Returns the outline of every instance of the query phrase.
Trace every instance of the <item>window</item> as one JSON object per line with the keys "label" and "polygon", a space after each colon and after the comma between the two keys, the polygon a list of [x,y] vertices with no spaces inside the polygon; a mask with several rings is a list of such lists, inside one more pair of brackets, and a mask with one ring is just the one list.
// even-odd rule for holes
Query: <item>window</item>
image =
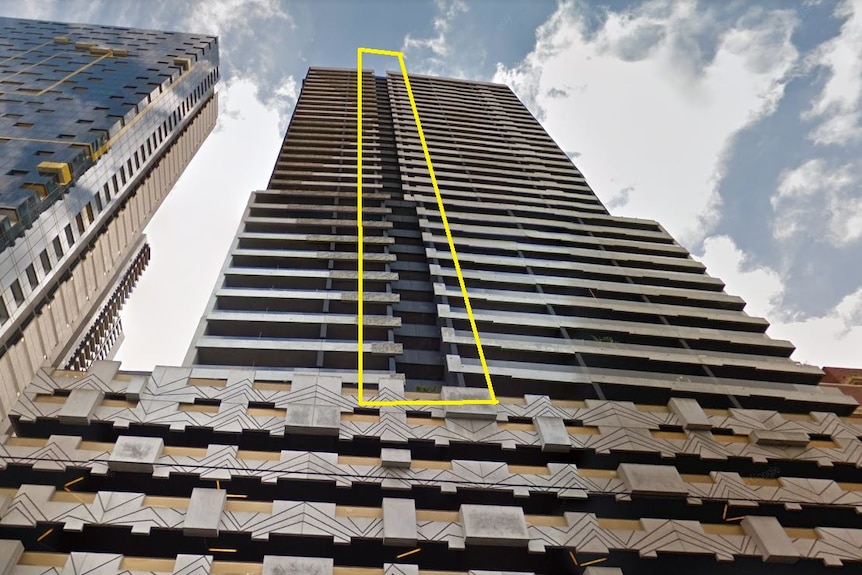
{"label": "window", "polygon": [[82,213],[79,213],[75,218],[78,230],[81,235],[84,233],[85,229],[85,222],[84,224]]}
{"label": "window", "polygon": [[10,287],[15,301],[20,306],[24,301],[24,295],[20,284],[17,279],[12,282]]}
{"label": "window", "polygon": [[38,278],[34,266],[31,264],[26,267],[26,273],[31,289],[36,289],[38,285]]}
{"label": "window", "polygon": [[71,224],[70,224],[65,227],[65,233],[68,245],[71,247],[74,243],[75,239],[72,231]]}
{"label": "window", "polygon": [[49,255],[47,250],[43,250],[40,255],[40,257],[43,269],[46,274],[51,271],[51,263]]}
{"label": "window", "polygon": [[4,301],[0,296],[0,325],[6,322],[10,317]]}
{"label": "window", "polygon": [[86,212],[87,216],[88,222],[92,223],[94,220],[94,214],[92,206],[92,204],[88,203],[85,207]]}
{"label": "window", "polygon": [[56,256],[58,260],[63,257],[63,249],[59,237],[58,237],[53,240],[53,245],[55,253]]}
{"label": "window", "polygon": [[103,208],[103,204],[101,198],[101,197],[98,193],[94,196],[94,200],[96,207],[96,212],[99,213],[101,212]]}

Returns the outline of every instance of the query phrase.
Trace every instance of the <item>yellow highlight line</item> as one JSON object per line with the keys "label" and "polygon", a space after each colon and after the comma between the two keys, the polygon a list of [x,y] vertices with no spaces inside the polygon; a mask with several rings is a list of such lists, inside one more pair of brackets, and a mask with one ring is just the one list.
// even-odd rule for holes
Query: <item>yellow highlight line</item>
{"label": "yellow highlight line", "polygon": [[[430,155],[406,69],[403,52],[359,47],[357,51],[357,211],[358,245],[358,400],[359,406],[428,405],[457,405],[498,404],[490,376],[463,276]],[[462,400],[407,400],[385,401],[365,401],[363,395],[363,273],[364,269],[363,254],[362,189],[362,105],[363,79],[362,57],[364,53],[378,55],[397,57],[407,92],[421,144],[449,246],[482,367],[489,392],[490,399]]]}
{"label": "yellow highlight line", "polygon": [[575,555],[572,551],[567,552],[575,566],[586,567],[602,563],[608,560],[608,557],[600,558],[596,559],[582,563],[579,563]]}
{"label": "yellow highlight line", "polygon": [[151,109],[177,87],[187,76],[182,75],[187,72],[181,72],[181,76],[174,81],[165,89],[149,102],[146,107],[137,114],[128,122],[112,137],[100,148],[91,153],[91,158],[95,161],[97,160],[112,147],[115,142],[127,131],[139,122],[146,112]]}
{"label": "yellow highlight line", "polygon": [[60,80],[50,86],[35,94],[38,96],[42,95],[65,82],[71,78],[92,66],[101,61],[112,56],[114,52],[110,51],[109,52],[72,72]]}
{"label": "yellow highlight line", "polygon": [[[68,145],[73,145],[77,143],[67,139],[46,139],[32,138],[12,136],[0,136],[0,140],[11,141],[25,141],[45,143],[56,143]],[[82,146],[85,144],[77,144]]]}
{"label": "yellow highlight line", "polygon": [[68,489],[70,486],[80,482],[84,480],[85,478],[86,477],[82,476],[68,482],[64,485],[64,488]]}
{"label": "yellow highlight line", "polygon": [[415,554],[421,551],[421,548],[417,548],[410,551],[401,554],[396,557],[397,559],[401,559],[408,556]]}
{"label": "yellow highlight line", "polygon": [[30,53],[41,48],[53,43],[53,40],[52,40],[30,49],[26,51],[12,56],[0,61],[0,64],[3,64],[12,60]]}
{"label": "yellow highlight line", "polygon": [[0,78],[0,82],[3,82],[15,77],[32,69],[48,61],[61,55],[59,53],[50,56],[30,66],[12,74],[1,79]]}
{"label": "yellow highlight line", "polygon": [[37,539],[37,541],[41,541],[49,535],[54,531],[54,528],[50,528],[40,536]]}
{"label": "yellow highlight line", "polygon": [[[17,141],[26,141],[46,143],[55,143],[67,145],[87,146],[89,155],[92,161],[96,161],[109,150],[116,141],[126,132],[139,122],[146,112],[158,103],[184,79],[181,77],[172,83],[164,90],[151,100],[144,109],[137,114],[128,122],[112,137],[107,140],[100,148],[96,149],[89,143],[80,143],[69,140],[49,139],[42,139],[11,136],[0,136],[0,140]],[[49,90],[85,68],[81,68],[46,90]],[[111,54],[107,54],[98,59],[107,57]],[[84,67],[87,67],[97,62],[95,61]],[[44,93],[43,91],[36,95]]]}

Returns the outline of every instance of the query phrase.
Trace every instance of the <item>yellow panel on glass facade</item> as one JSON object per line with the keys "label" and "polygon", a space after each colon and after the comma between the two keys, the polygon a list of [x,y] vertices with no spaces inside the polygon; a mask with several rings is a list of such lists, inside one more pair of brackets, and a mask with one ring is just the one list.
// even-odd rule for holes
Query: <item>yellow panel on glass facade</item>
{"label": "yellow panel on glass facade", "polygon": [[65,185],[71,182],[72,178],[70,167],[68,163],[54,162],[46,162],[48,161],[38,164],[38,169],[40,172],[55,175],[61,185]]}

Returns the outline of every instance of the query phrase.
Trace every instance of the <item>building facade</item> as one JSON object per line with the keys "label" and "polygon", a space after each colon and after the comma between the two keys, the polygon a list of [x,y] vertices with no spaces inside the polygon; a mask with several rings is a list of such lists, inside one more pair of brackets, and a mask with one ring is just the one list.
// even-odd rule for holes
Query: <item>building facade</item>
{"label": "building facade", "polygon": [[[347,575],[619,575],[671,573],[819,574],[857,571],[862,560],[862,425],[853,398],[820,386],[821,370],[789,360],[793,346],[766,336],[767,321],[753,317],[655,221],[610,216],[577,169],[506,86],[417,76],[410,81],[456,249],[451,251],[403,77],[315,67],[308,72],[268,188],[252,195],[184,366],[161,366],[147,373],[121,371],[118,362],[95,361],[86,373],[42,368],[12,408],[8,434],[1,437],[0,541],[2,575],[49,573],[224,573]],[[457,254],[498,404],[458,405],[457,401],[490,397],[455,266]],[[357,196],[357,81],[363,93],[363,188],[361,221]],[[359,221],[363,231],[363,348],[357,349]],[[363,354],[364,399],[411,405],[359,406],[358,355]]]}
{"label": "building facade", "polygon": [[134,258],[127,264],[125,269],[119,276],[116,285],[112,287],[106,300],[97,305],[99,313],[90,319],[86,328],[77,339],[72,341],[68,347],[68,351],[57,365],[67,370],[87,371],[95,360],[112,360],[124,338],[120,313],[123,305],[128,298],[149,262],[151,255],[150,246],[145,242],[145,238],[141,237],[140,246],[135,252]]}
{"label": "building facade", "polygon": [[141,248],[142,230],[214,125],[218,113],[214,89],[218,76],[218,49],[216,37],[102,26],[80,25],[0,18],[0,417],[4,417],[19,392],[42,365],[63,367],[72,344],[78,345],[90,329],[89,320],[100,313],[99,305],[108,300]]}

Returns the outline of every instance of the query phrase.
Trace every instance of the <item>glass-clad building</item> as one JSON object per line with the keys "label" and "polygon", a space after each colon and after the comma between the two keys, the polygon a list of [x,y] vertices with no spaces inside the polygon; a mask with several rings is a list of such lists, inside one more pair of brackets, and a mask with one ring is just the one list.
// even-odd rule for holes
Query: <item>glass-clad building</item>
{"label": "glass-clad building", "polygon": [[4,416],[11,400],[41,365],[68,358],[71,345],[80,345],[81,330],[87,331],[87,319],[99,314],[95,304],[102,302],[140,249],[138,242],[145,225],[215,123],[217,112],[214,86],[219,77],[217,38],[202,35],[0,18],[0,416]]}

